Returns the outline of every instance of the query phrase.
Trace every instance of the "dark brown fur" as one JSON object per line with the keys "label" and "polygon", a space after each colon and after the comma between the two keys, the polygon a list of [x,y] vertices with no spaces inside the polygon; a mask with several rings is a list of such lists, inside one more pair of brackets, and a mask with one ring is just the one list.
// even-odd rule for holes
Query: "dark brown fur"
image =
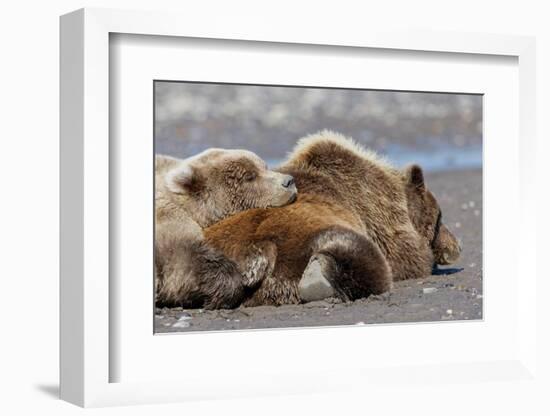
{"label": "dark brown fur", "polygon": [[181,238],[178,224],[166,222],[157,226],[157,237],[155,247],[155,263],[157,279],[156,295],[157,299],[157,306],[180,306],[190,308],[202,307],[209,308],[232,308],[242,301],[244,294],[244,287],[238,267],[236,263],[226,258],[221,252],[208,246],[202,239]]}
{"label": "dark brown fur", "polygon": [[299,194],[297,203],[276,209],[255,209],[235,215],[205,230],[205,237],[210,244],[224,252],[229,258],[236,259],[242,250],[250,245],[268,241],[277,246],[277,259],[272,274],[266,277],[247,301],[246,305],[297,303],[301,302],[298,285],[312,256],[322,255],[331,260],[324,263],[324,273],[341,298],[354,299],[390,290],[393,280],[422,277],[430,274],[434,261],[434,253],[431,245],[436,238],[430,234],[437,219],[431,214],[440,212],[434,197],[424,196],[425,186],[415,182],[411,185],[411,177],[389,166],[337,134],[325,132],[301,140],[294,152],[278,172],[294,176]]}
{"label": "dark brown fur", "polygon": [[203,239],[181,238],[185,234],[180,224],[165,222],[158,226],[158,236],[155,246],[155,261],[156,273],[158,277],[156,292],[158,306],[216,309],[223,308],[233,308],[239,305],[249,292],[254,290],[263,278],[271,273],[276,255],[276,246],[267,242],[250,245],[247,250],[242,250],[236,262],[229,259],[220,251],[209,246]]}

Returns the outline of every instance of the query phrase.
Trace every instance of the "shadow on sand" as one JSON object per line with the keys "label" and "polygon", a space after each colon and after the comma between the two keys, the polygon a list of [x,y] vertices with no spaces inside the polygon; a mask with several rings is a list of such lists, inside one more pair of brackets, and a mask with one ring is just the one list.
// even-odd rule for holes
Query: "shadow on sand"
{"label": "shadow on sand", "polygon": [[464,268],[448,268],[442,269],[437,266],[434,266],[432,270],[432,275],[449,275],[453,274],[458,273],[464,270]]}

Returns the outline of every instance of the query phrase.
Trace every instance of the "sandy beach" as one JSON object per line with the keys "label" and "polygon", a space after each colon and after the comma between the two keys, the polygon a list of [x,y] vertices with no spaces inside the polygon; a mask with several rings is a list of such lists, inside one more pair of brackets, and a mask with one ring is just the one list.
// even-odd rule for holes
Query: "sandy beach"
{"label": "sandy beach", "polygon": [[344,303],[334,298],[300,305],[286,305],[278,307],[265,306],[250,308],[241,307],[233,310],[186,310],[179,308],[155,310],[155,332],[162,333],[295,327],[306,327],[389,323],[471,320],[482,319],[483,304],[482,265],[482,170],[465,170],[433,173],[426,176],[428,187],[434,192],[442,208],[444,221],[462,243],[463,248],[461,259],[455,265],[443,267],[424,279],[396,282],[391,293]]}

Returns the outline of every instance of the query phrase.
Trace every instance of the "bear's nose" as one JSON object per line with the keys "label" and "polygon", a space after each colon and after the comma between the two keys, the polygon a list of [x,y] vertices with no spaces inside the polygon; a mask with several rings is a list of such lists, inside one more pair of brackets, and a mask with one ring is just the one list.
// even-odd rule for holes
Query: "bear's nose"
{"label": "bear's nose", "polygon": [[288,188],[292,186],[295,182],[293,177],[289,175],[287,175],[283,180],[283,184],[282,182],[283,187]]}

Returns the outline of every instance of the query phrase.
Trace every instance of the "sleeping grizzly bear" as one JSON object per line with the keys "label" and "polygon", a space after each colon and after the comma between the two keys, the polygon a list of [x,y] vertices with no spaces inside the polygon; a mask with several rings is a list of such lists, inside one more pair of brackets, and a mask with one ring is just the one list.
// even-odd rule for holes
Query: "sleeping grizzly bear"
{"label": "sleeping grizzly bear", "polygon": [[300,140],[287,161],[277,171],[294,177],[299,194],[296,202],[283,208],[271,209],[255,209],[240,213],[205,229],[205,237],[211,246],[221,250],[230,258],[238,262],[243,252],[260,243],[273,242],[277,249],[275,264],[267,269],[272,270],[244,302],[245,306],[289,304],[335,296],[347,301],[389,291],[394,280],[422,277],[431,274],[434,264],[448,264],[458,259],[460,247],[456,239],[441,221],[441,211],[435,198],[426,187],[421,168],[415,165],[403,171],[397,170],[375,155],[336,133],[324,131]]}
{"label": "sleeping grizzly bear", "polygon": [[216,308],[232,308],[243,301],[246,290],[255,286],[270,272],[269,267],[274,264],[275,248],[271,242],[261,242],[250,245],[235,258],[241,267],[205,242],[202,229],[228,216],[250,208],[278,207],[293,202],[296,198],[296,189],[293,178],[288,175],[268,170],[264,161],[253,153],[241,150],[210,149],[189,159],[181,160],[166,156],[157,156],[155,167],[155,276],[156,302],[158,306],[174,306]]}

